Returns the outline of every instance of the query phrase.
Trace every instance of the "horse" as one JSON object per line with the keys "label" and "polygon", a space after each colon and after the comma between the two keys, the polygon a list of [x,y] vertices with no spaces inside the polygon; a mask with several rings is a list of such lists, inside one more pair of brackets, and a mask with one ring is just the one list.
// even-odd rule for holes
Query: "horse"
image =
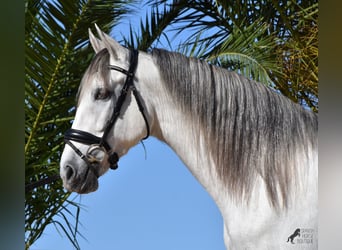
{"label": "horse", "polygon": [[313,243],[299,245],[306,249],[317,249],[318,180],[317,139],[318,123],[316,114],[295,103],[265,85],[195,58],[190,58],[178,53],[155,49],[147,53],[132,49],[124,48],[96,25],[97,38],[89,28],[89,39],[92,47],[96,53],[81,81],[77,95],[76,114],[71,128],[65,132],[65,144],[60,163],[60,175],[66,190],[83,194],[95,191],[98,187],[98,178],[111,168],[116,170],[119,159],[128,152],[130,148],[149,136],[153,136],[171,147],[215,201],[222,215],[223,221],[223,239],[227,249],[286,249],[297,245],[285,244],[287,237],[297,228],[308,228],[315,233]]}

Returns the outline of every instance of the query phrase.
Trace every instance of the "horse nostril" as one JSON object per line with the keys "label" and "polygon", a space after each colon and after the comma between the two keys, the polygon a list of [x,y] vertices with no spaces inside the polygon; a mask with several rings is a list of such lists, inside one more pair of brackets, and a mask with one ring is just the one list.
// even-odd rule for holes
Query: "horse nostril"
{"label": "horse nostril", "polygon": [[74,169],[70,166],[68,165],[65,167],[66,171],[66,179],[68,180],[72,178],[74,174]]}

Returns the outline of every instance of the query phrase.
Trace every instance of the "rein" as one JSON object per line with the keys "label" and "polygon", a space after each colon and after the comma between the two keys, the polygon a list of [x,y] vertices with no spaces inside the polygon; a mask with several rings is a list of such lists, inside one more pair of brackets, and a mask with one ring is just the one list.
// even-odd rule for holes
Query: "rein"
{"label": "rein", "polygon": [[[96,176],[99,176],[93,167],[95,163],[98,164],[104,160],[106,155],[111,169],[117,169],[118,165],[119,157],[117,153],[113,151],[107,141],[107,137],[112,128],[115,124],[120,114],[123,105],[129,91],[132,91],[137,103],[139,110],[142,115],[146,125],[147,135],[141,140],[144,140],[148,138],[150,134],[150,129],[149,125],[140,96],[134,84],[134,77],[138,62],[138,50],[130,50],[130,65],[128,70],[113,65],[109,65],[110,70],[115,70],[124,74],[127,76],[124,85],[121,90],[120,94],[114,108],[111,118],[107,122],[103,135],[99,137],[85,131],[74,129],[68,129],[65,133],[64,137],[65,143],[69,145],[87,164],[89,168],[93,171]],[[86,154],[84,154],[71,142],[73,141],[78,142],[89,146]]]}

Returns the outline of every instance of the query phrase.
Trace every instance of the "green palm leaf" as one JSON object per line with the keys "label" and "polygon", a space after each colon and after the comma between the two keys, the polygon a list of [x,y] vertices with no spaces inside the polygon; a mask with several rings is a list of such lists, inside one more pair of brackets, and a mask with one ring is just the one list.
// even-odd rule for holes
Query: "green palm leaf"
{"label": "green palm leaf", "polygon": [[25,15],[26,22],[25,27],[25,48],[26,52],[25,75],[25,163],[26,175],[25,180],[26,184],[25,217],[25,239],[27,248],[40,237],[45,227],[51,223],[59,226],[77,249],[78,245],[76,239],[78,216],[75,217],[75,226],[66,219],[65,213],[69,206],[79,208],[75,202],[66,202],[70,194],[64,191],[60,181],[45,184],[38,187],[32,184],[58,175],[59,161],[63,147],[63,133],[69,127],[74,114],[74,104],[76,92],[82,75],[93,56],[93,52],[88,46],[88,28],[97,23],[104,31],[109,32],[119,19],[127,13],[130,1],[113,1],[86,0],[74,1],[64,0],[48,1],[28,0],[26,4]]}
{"label": "green palm leaf", "polygon": [[[180,46],[180,51],[189,55],[193,55],[238,72],[250,78],[268,84],[292,100],[317,112],[318,108],[317,100],[318,70],[318,41],[317,37],[318,31],[317,25],[318,7],[317,0],[299,1],[295,0],[287,1],[262,0],[258,1],[250,0],[233,2],[221,0],[199,0],[195,1],[175,0],[174,4],[183,4],[188,1],[187,6],[176,20],[178,34],[187,31],[188,37],[185,43]],[[166,4],[166,0],[158,0],[157,4]]]}
{"label": "green palm leaf", "polygon": [[178,18],[186,8],[188,2],[184,1],[173,5],[169,5],[165,3],[157,4],[152,4],[150,0],[151,10],[146,13],[145,17],[141,17],[139,28],[138,30],[131,24],[128,38],[124,38],[124,43],[129,47],[134,47],[144,51],[146,51],[152,47],[152,46],[157,47],[162,37],[168,42],[169,47],[171,47],[170,38],[166,32],[166,29],[176,22]]}
{"label": "green palm leaf", "polygon": [[276,58],[273,53],[277,46],[277,41],[275,35],[265,35],[268,29],[268,25],[264,23],[261,20],[246,27],[242,30],[234,28],[232,31],[221,44],[217,44],[214,48],[203,55],[204,58],[208,58],[209,61],[231,70],[235,70],[247,77],[263,83],[267,85],[272,85],[272,81],[268,74],[271,73],[281,75],[277,63]]}

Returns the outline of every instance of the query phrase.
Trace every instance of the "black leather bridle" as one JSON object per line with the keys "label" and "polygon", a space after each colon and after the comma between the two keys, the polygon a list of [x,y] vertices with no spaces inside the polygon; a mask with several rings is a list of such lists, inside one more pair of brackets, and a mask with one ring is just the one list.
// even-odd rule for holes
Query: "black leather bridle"
{"label": "black leather bridle", "polygon": [[[126,75],[126,79],[116,103],[111,118],[107,122],[102,137],[99,137],[85,131],[74,129],[69,129],[65,132],[64,139],[67,144],[86,162],[89,168],[100,163],[107,157],[111,169],[116,169],[118,166],[119,157],[117,153],[112,151],[110,146],[106,140],[107,136],[119,117],[124,102],[129,91],[132,91],[137,103],[139,110],[142,115],[146,125],[147,134],[142,140],[148,139],[150,132],[150,127],[146,116],[144,112],[144,108],[141,101],[140,96],[134,84],[134,77],[138,62],[138,50],[130,50],[130,65],[128,71],[120,67],[112,65],[108,65],[110,69],[118,71]],[[90,145],[85,155],[70,141],[74,141],[83,144]],[[97,175],[97,171],[93,171],[96,175]]]}

